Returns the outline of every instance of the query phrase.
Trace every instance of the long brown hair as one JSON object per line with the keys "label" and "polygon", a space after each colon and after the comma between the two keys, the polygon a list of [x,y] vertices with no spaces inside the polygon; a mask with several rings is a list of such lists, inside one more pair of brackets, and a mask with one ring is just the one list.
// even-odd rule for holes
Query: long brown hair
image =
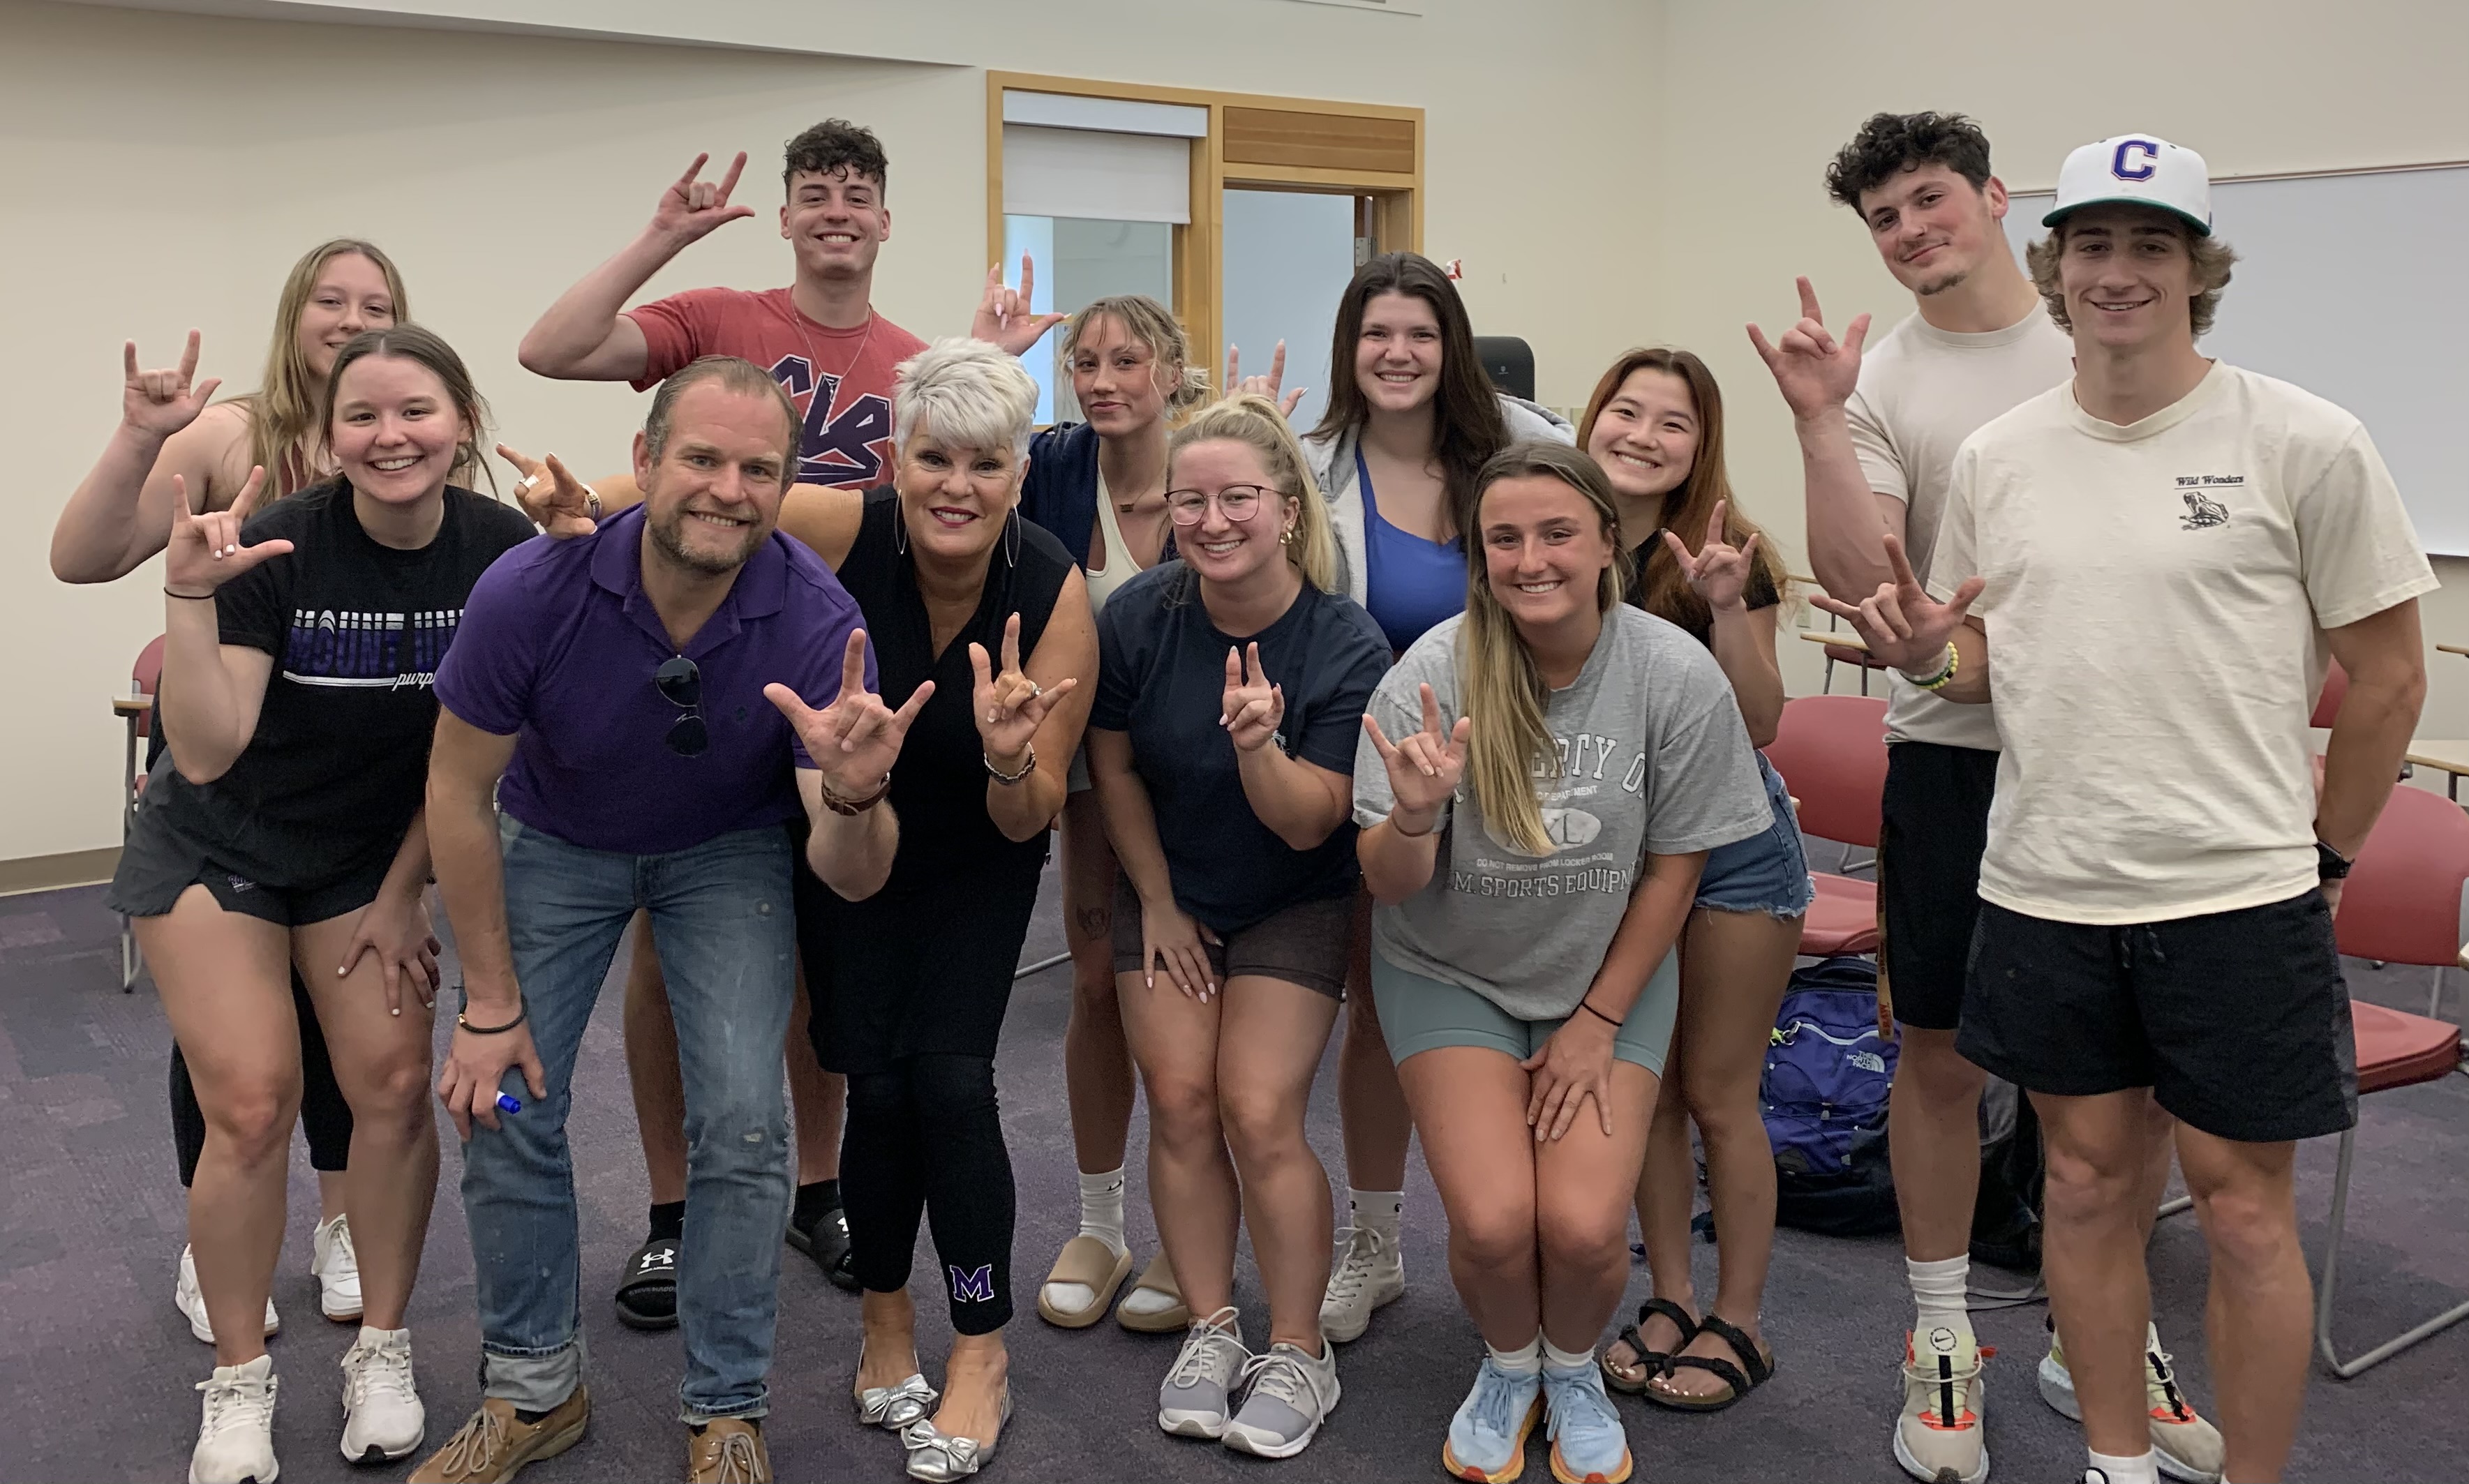
{"label": "long brown hair", "polygon": [[376,356],[409,360],[429,370],[442,383],[463,424],[464,437],[448,478],[468,479],[474,468],[486,474],[495,493],[496,480],[480,453],[488,431],[489,410],[461,356],[440,336],[423,327],[400,321],[389,328],[360,331],[341,348],[320,395],[322,429],[331,424],[335,398],[347,369],[360,359]]}
{"label": "long brown hair", "polygon": [[1462,711],[1471,719],[1465,777],[1484,820],[1498,840],[1535,856],[1553,853],[1533,779],[1557,771],[1559,756],[1546,722],[1547,686],[1534,656],[1490,585],[1484,543],[1478,537],[1481,495],[1502,480],[1531,476],[1554,478],[1580,494],[1598,515],[1615,556],[1598,582],[1597,612],[1608,613],[1623,601],[1626,561],[1620,558],[1622,539],[1615,495],[1600,466],[1578,449],[1556,442],[1525,441],[1510,445],[1481,468],[1465,542],[1469,579],[1465,616],[1458,633],[1456,657]]}
{"label": "long brown hair", "polygon": [[323,443],[329,403],[326,399],[332,378],[317,379],[298,343],[301,321],[324,266],[335,258],[351,254],[364,257],[379,268],[386,284],[396,325],[410,318],[405,290],[397,266],[378,246],[358,239],[334,239],[314,247],[293,264],[279,297],[265,372],[257,390],[229,399],[244,406],[249,420],[250,462],[265,470],[269,497],[280,498],[313,483],[314,462],[309,451]]}
{"label": "long brown hair", "polygon": [[1442,355],[1435,397],[1434,460],[1442,469],[1447,493],[1446,514],[1454,533],[1465,533],[1471,525],[1479,471],[1511,439],[1496,394],[1475,353],[1469,317],[1453,284],[1437,264],[1414,252],[1396,252],[1375,256],[1359,268],[1340,300],[1333,332],[1328,400],[1324,417],[1308,437],[1325,440],[1362,426],[1370,413],[1354,369],[1366,307],[1376,296],[1393,292],[1419,299],[1431,306],[1441,330]]}
{"label": "long brown hair", "polygon": [[[1659,529],[1673,531],[1695,551],[1700,545],[1717,502],[1726,503],[1725,540],[1737,548],[1762,529],[1743,515],[1729,482],[1726,467],[1721,394],[1712,371],[1692,352],[1668,348],[1644,348],[1627,351],[1603,375],[1589,400],[1579,431],[1578,447],[1591,454],[1591,439],[1600,415],[1630,375],[1639,370],[1660,371],[1679,378],[1689,389],[1700,428],[1689,475],[1665,494],[1656,517]],[[1630,532],[1627,540],[1646,543],[1630,579],[1645,610],[1694,631],[1703,630],[1713,617],[1655,532]],[[1763,538],[1751,560],[1780,595],[1788,577],[1770,538]]]}

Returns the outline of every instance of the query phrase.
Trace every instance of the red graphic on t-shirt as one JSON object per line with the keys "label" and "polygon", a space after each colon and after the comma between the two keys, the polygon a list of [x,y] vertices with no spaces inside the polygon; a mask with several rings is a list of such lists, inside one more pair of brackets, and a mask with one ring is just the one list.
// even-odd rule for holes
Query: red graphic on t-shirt
{"label": "red graphic on t-shirt", "polygon": [[824,326],[798,311],[787,287],[753,292],[707,287],[675,295],[627,310],[644,333],[648,352],[645,376],[633,384],[646,390],[702,354],[736,355],[766,368],[789,394],[803,420],[797,479],[806,484],[863,489],[888,482],[893,456],[891,395],[898,364],[926,348],[921,340],[877,314],[865,325],[842,330]]}

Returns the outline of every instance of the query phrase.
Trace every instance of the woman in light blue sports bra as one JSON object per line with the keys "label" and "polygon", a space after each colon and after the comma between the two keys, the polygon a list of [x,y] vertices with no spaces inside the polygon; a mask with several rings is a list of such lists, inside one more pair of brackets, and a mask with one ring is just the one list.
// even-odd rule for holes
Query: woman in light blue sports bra
{"label": "woman in light blue sports bra", "polygon": [[[1475,473],[1501,446],[1525,438],[1574,444],[1570,424],[1536,405],[1497,394],[1480,367],[1465,308],[1443,270],[1419,254],[1380,254],[1360,267],[1338,305],[1330,360],[1328,411],[1303,442],[1314,477],[1329,503],[1345,592],[1369,610],[1394,650],[1402,651],[1430,628],[1465,608],[1468,570],[1461,533],[1473,500]],[[1323,1327],[1331,1339],[1344,1343],[1361,1336],[1373,1311],[1403,1293],[1396,1225],[1411,1123],[1368,985],[1368,898],[1359,898],[1339,1090],[1351,1203],[1346,1249],[1333,1268],[1323,1309]]]}

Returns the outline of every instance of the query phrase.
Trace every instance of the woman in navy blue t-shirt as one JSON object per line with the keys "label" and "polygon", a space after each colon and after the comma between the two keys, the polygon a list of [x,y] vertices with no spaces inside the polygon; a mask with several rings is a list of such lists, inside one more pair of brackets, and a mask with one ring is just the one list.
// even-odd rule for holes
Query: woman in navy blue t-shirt
{"label": "woman in navy blue t-shirt", "polygon": [[[1150,1194],[1160,1232],[1193,1319],[1160,1394],[1159,1427],[1270,1457],[1301,1451],[1339,1396],[1332,1351],[1319,1325],[1333,1232],[1327,1178],[1304,1135],[1309,1087],[1344,995],[1349,925],[1357,879],[1350,817],[1352,759],[1363,708],[1389,662],[1388,645],[1367,612],[1338,593],[1327,512],[1276,403],[1248,395],[1211,407],[1173,436],[1167,499],[1181,558],[1146,572],[1117,594],[1099,620],[1100,677],[1089,733],[1090,756],[1109,835],[1123,868],[1113,915],[1119,1002],[1148,1096]],[[1250,1366],[1232,1292],[1237,1227],[1247,1214],[1270,1308],[1267,1351]]]}

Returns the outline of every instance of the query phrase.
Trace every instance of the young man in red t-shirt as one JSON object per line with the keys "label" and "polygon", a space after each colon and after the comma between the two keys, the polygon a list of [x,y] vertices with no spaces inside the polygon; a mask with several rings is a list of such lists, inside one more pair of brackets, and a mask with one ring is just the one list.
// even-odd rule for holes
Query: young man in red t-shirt
{"label": "young man in red t-shirt", "polygon": [[[863,489],[890,482],[894,463],[891,399],[896,368],[926,343],[874,311],[870,300],[874,263],[890,232],[885,150],[871,129],[829,119],[787,143],[779,230],[794,251],[794,282],[773,289],[698,288],[625,309],[626,302],[680,251],[724,224],[758,214],[729,199],[747,160],[740,151],[718,183],[699,179],[705,154],[663,192],[651,220],[633,241],[568,289],[527,332],[518,354],[527,370],[560,379],[624,380],[644,391],[703,354],[735,355],[766,368],[784,387],[802,419],[796,483]],[[652,1184],[651,1234],[630,1262],[616,1297],[620,1318],[635,1328],[667,1328],[675,1323],[675,1273],[685,1190],[683,1098],[669,1007],[655,954],[636,952],[630,972],[624,1018],[629,1068]],[[788,1239],[844,1289],[854,1290],[837,1180],[845,1085],[806,1052],[807,995],[801,978],[787,1057],[797,1131],[797,1191]],[[1019,354],[1064,316],[1027,312],[1031,270],[1025,259],[1020,289],[1008,290],[992,271],[971,332]]]}

